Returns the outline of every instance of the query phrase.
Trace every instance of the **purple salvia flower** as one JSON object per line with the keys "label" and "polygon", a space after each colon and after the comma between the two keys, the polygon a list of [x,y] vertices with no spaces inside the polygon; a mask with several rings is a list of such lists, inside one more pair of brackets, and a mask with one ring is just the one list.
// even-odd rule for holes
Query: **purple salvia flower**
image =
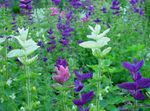
{"label": "purple salvia flower", "polygon": [[84,87],[83,83],[79,80],[75,80],[74,85],[75,86],[74,89],[75,92],[80,92],[78,91],[82,90],[83,86]]}
{"label": "purple salvia flower", "polygon": [[58,57],[56,61],[56,62],[55,66],[59,67],[61,64],[63,67],[67,67],[68,64],[66,60],[61,58],[62,57]]}
{"label": "purple salvia flower", "polygon": [[81,7],[82,6],[82,2],[79,0],[71,0],[70,3],[71,6],[76,9]]}
{"label": "purple salvia flower", "polygon": [[103,6],[100,10],[104,13],[107,13],[107,9],[104,7]]}
{"label": "purple salvia flower", "polygon": [[91,72],[85,73],[81,73],[80,71],[74,70],[74,74],[76,75],[77,79],[81,81],[84,80],[91,78],[92,78],[93,74]]}
{"label": "purple salvia flower", "polygon": [[119,7],[120,3],[118,0],[112,0],[111,9],[113,10],[113,14],[116,15],[118,15],[120,12],[120,5]]}
{"label": "purple salvia flower", "polygon": [[58,4],[62,1],[60,0],[51,0],[53,4],[58,5],[60,5]]}
{"label": "purple salvia flower", "polygon": [[73,103],[78,106],[82,106],[91,100],[92,100],[93,96],[94,98],[94,93],[95,92],[91,91],[87,93],[83,93],[80,98],[81,99],[73,100]]}
{"label": "purple salvia flower", "polygon": [[131,73],[132,77],[132,78],[134,82],[126,82],[119,84],[118,85],[119,88],[125,89],[129,91],[130,93],[134,98],[134,99],[139,100],[143,100],[145,98],[141,91],[141,89],[147,88],[150,87],[150,79],[148,78],[143,78],[139,72],[139,70],[143,65],[144,61],[142,60],[138,62],[136,61],[138,60],[134,59],[133,60],[132,64],[128,63],[129,62],[124,62],[123,65],[124,68],[129,69],[127,70]]}

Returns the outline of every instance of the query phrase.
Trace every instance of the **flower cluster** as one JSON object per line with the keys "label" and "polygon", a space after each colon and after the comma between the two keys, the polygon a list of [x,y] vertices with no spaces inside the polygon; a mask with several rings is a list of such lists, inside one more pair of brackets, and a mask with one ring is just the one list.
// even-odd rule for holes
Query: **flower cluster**
{"label": "flower cluster", "polygon": [[120,3],[118,0],[112,0],[111,8],[113,11],[114,16],[115,15],[119,15],[120,11],[120,5],[119,7]]}
{"label": "flower cluster", "polygon": [[130,73],[133,80],[133,82],[125,82],[117,85],[119,86],[117,87],[128,90],[128,92],[135,98],[133,99],[140,100],[144,100],[145,98],[144,94],[142,93],[142,89],[145,88],[146,88],[150,87],[150,79],[148,78],[143,78],[140,73],[139,70],[143,65],[144,61],[142,60],[138,62],[136,61],[138,60],[134,59],[132,64],[131,64],[128,62],[123,62],[123,67],[127,69]]}
{"label": "flower cluster", "polygon": [[12,14],[12,23],[11,21],[12,26],[12,30],[17,31],[16,18],[16,14]]}
{"label": "flower cluster", "polygon": [[72,12],[68,12],[66,15],[66,18],[65,23],[62,23],[62,19],[59,15],[58,25],[57,23],[57,28],[60,32],[62,36],[62,37],[59,42],[63,45],[61,46],[67,46],[69,43],[69,38],[71,35],[72,30],[73,32],[73,28],[71,28],[70,24],[71,18],[72,20],[72,15],[73,13]]}
{"label": "flower cluster", "polygon": [[47,48],[47,52],[52,52],[56,46],[56,43],[55,38],[56,37],[52,36],[53,32],[52,29],[50,29],[46,32],[48,32],[48,37],[50,40],[47,44],[51,45]]}
{"label": "flower cluster", "polygon": [[[86,79],[92,78],[93,74],[91,72],[85,73],[82,74],[80,71],[76,71],[75,69],[74,74],[75,74],[77,79],[74,81],[74,91],[76,92],[80,92],[84,86],[82,82],[84,80],[88,80]],[[93,97],[94,96],[94,92],[92,91],[89,92],[81,94],[80,99],[77,99],[73,100],[73,103],[77,106],[79,111],[89,111],[89,107],[88,107],[84,109],[83,106],[85,104],[90,101]]]}
{"label": "flower cluster", "polygon": [[19,35],[18,36],[14,36],[15,39],[17,39],[22,48],[20,49],[15,49],[10,51],[7,55],[8,59],[9,58],[17,57],[22,64],[30,64],[35,61],[38,57],[38,55],[35,56],[29,59],[28,56],[29,56],[39,48],[39,46],[37,46],[37,44],[34,40],[30,38],[31,39],[27,39],[28,37],[28,30],[30,29],[26,29],[22,28],[23,29],[18,28]]}
{"label": "flower cluster", "polygon": [[51,78],[57,82],[57,83],[62,84],[63,84],[68,80],[70,76],[69,71],[66,60],[59,57],[56,61],[55,67],[56,75],[55,75]]}
{"label": "flower cluster", "polygon": [[25,14],[28,15],[28,18],[31,22],[32,20],[32,13],[33,15],[32,11],[32,7],[33,9],[31,2],[33,1],[31,0],[20,0],[20,7],[22,10],[21,9],[21,14]]}
{"label": "flower cluster", "polygon": [[[131,7],[135,14],[136,13],[137,13],[142,16],[143,14],[144,16],[144,11],[142,7],[141,7],[143,3],[144,5],[144,0],[139,0],[141,1],[137,0],[129,0],[129,2],[131,5]],[[137,5],[140,4],[140,7]]]}
{"label": "flower cluster", "polygon": [[87,35],[87,38],[92,39],[94,40],[90,40],[85,42],[80,43],[79,45],[84,48],[88,48],[92,49],[93,55],[97,57],[102,57],[106,55],[106,54],[110,52],[111,48],[112,47],[108,47],[106,48],[102,51],[101,52],[101,48],[107,45],[110,40],[110,38],[104,36],[109,32],[110,29],[105,30],[103,33],[100,33],[101,27],[100,25],[96,24],[95,28],[94,28],[90,26],[88,27],[90,28],[92,32],[91,35]]}

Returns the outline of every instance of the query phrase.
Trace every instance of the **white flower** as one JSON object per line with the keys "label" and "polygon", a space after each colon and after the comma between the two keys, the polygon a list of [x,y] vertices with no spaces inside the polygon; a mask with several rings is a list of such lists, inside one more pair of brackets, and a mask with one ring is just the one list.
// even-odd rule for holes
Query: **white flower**
{"label": "white flower", "polygon": [[10,86],[12,82],[12,78],[9,78],[6,83],[9,87]]}
{"label": "white flower", "polygon": [[91,35],[87,35],[87,38],[94,39],[92,40],[83,42],[79,44],[81,47],[86,48],[91,48],[89,49],[97,48],[101,48],[108,44],[108,43],[110,40],[110,38],[106,37],[105,38],[106,34],[111,30],[109,29],[105,30],[102,34],[101,32],[100,34],[101,26],[97,24],[95,27],[96,28],[94,28],[90,26],[88,27],[91,29],[92,33]]}

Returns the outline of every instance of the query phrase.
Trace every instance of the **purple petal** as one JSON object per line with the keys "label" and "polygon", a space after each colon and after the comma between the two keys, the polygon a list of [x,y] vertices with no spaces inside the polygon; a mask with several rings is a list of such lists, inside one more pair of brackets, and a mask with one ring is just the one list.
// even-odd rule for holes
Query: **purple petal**
{"label": "purple petal", "polygon": [[83,74],[82,77],[83,80],[87,79],[92,78],[93,74],[90,72]]}
{"label": "purple petal", "polygon": [[141,75],[138,71],[137,73],[133,74],[132,75],[133,80],[136,81],[140,79],[141,79],[142,76]]}
{"label": "purple petal", "polygon": [[79,92],[84,86],[80,80],[76,80],[74,83],[75,87],[74,90],[75,92]]}
{"label": "purple petal", "polygon": [[136,90],[130,91],[132,90],[129,91],[130,93],[134,98],[134,99],[139,100],[144,100],[145,98],[145,97],[141,91],[139,90],[134,91]]}
{"label": "purple petal", "polygon": [[82,100],[84,104],[91,100],[94,96],[94,92],[92,91],[90,91],[90,92],[82,94],[81,97]]}
{"label": "purple petal", "polygon": [[137,88],[137,87],[136,83],[126,82],[122,83],[117,85],[119,86],[117,87],[129,90],[136,90]]}
{"label": "purple petal", "polygon": [[73,100],[73,103],[78,106],[82,106],[84,104],[80,99],[78,100]]}
{"label": "purple petal", "polygon": [[135,66],[137,68],[135,70],[137,71],[143,66],[144,62],[144,60],[139,61]]}
{"label": "purple petal", "polygon": [[137,81],[136,80],[138,87],[142,88],[146,88],[150,87],[150,79],[148,78],[143,78],[141,79]]}
{"label": "purple petal", "polygon": [[134,70],[134,69],[133,65],[128,62],[123,62],[122,64],[124,68],[125,68],[131,72],[135,71]]}

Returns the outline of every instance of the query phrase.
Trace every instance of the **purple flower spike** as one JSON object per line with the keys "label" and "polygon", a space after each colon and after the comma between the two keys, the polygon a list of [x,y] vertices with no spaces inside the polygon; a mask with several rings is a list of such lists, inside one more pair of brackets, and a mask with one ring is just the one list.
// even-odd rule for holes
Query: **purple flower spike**
{"label": "purple flower spike", "polygon": [[136,59],[133,59],[133,63],[131,64],[127,62],[124,62],[123,65],[124,68],[128,69],[128,70],[131,74],[133,81],[134,82],[125,82],[117,85],[119,86],[117,87],[128,90],[129,93],[130,91],[130,93],[134,98],[134,99],[138,100],[142,100],[146,97],[142,94],[141,89],[148,88],[150,87],[150,79],[148,78],[143,78],[139,72],[139,69],[143,66],[144,62],[143,60],[142,60],[138,62],[137,61]]}
{"label": "purple flower spike", "polygon": [[84,86],[80,80],[75,80],[74,85],[75,85],[74,90],[75,92],[79,92]]}
{"label": "purple flower spike", "polygon": [[80,98],[80,99],[77,100],[73,100],[73,103],[78,106],[82,106],[91,100],[94,96],[94,92],[92,91],[90,91],[90,92],[82,94]]}

